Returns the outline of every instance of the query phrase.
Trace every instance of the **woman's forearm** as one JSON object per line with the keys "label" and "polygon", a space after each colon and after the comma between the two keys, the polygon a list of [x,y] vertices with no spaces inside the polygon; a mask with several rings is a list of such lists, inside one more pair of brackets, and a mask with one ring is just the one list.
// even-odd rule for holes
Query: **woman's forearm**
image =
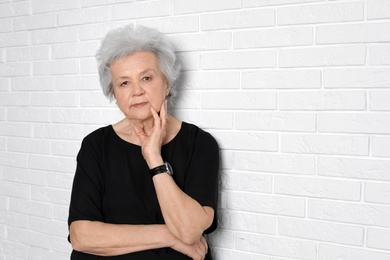
{"label": "woman's forearm", "polygon": [[162,213],[167,227],[172,234],[186,244],[191,244],[198,240],[203,233],[212,223],[214,216],[214,210],[210,207],[204,207],[195,200],[186,194],[177,186],[172,177],[167,174],[158,174],[153,177],[153,180]]}
{"label": "woman's forearm", "polygon": [[70,226],[70,238],[72,246],[74,250],[86,253],[103,256],[110,256],[119,255],[152,249],[170,247],[174,245],[177,240],[169,231],[165,225],[126,225],[112,224],[94,221],[89,221],[82,220],[78,221],[74,221]]}

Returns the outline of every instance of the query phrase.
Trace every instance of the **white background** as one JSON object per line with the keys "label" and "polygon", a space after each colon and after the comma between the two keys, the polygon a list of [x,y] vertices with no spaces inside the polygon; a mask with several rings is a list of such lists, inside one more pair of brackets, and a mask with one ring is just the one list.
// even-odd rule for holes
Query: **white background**
{"label": "white background", "polygon": [[83,137],[98,127],[116,122],[122,118],[115,104],[110,104],[101,93],[94,56],[102,38],[110,28],[133,23],[156,27],[165,33],[175,42],[185,63],[181,91],[173,112],[180,119],[197,124],[213,134],[220,144],[222,151],[221,187],[219,216],[220,228],[210,238],[215,257],[219,260],[251,259],[264,260],[300,259],[305,260],[390,260],[390,1],[386,0],[171,0],[122,1],[116,0],[0,0],[0,260],[35,259],[68,259],[71,248],[67,241],[67,216],[76,155]]}

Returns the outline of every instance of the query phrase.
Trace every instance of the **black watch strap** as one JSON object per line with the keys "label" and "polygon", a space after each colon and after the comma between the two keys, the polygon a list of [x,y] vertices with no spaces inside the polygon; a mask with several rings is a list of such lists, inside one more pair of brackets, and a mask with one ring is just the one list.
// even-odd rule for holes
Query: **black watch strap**
{"label": "black watch strap", "polygon": [[167,174],[172,175],[173,173],[172,169],[169,163],[165,162],[164,164],[156,167],[149,170],[149,172],[152,177],[158,174],[165,173],[169,173]]}

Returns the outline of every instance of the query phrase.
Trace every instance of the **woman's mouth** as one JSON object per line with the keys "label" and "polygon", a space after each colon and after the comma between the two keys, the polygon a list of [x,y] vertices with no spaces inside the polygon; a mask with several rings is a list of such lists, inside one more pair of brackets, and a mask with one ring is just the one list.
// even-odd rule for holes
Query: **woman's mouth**
{"label": "woman's mouth", "polygon": [[132,105],[132,107],[139,108],[144,106],[148,103],[146,102],[138,102],[140,103],[136,103]]}

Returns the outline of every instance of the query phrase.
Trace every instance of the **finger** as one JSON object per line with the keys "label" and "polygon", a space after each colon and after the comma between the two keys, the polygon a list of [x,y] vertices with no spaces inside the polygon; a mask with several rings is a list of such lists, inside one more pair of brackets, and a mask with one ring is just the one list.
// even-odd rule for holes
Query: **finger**
{"label": "finger", "polygon": [[201,241],[205,249],[206,254],[208,251],[208,245],[206,240],[205,237],[202,236],[201,239]]}
{"label": "finger", "polygon": [[154,125],[160,127],[161,125],[161,119],[159,115],[155,109],[154,109],[151,105],[150,110],[154,119]]}

